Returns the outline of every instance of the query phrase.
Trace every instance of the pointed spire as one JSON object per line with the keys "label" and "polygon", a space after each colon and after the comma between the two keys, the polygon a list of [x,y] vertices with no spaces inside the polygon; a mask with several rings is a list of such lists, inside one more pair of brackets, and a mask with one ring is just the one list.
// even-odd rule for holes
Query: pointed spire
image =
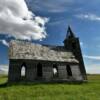
{"label": "pointed spire", "polygon": [[66,38],[73,37],[71,38],[75,37],[75,36],[70,27],[69,25],[68,28]]}

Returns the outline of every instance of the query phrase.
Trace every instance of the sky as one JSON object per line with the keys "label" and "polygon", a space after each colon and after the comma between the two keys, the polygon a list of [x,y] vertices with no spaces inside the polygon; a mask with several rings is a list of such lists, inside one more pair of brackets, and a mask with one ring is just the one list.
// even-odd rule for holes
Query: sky
{"label": "sky", "polygon": [[9,63],[8,56],[9,46],[9,42],[13,39],[27,40],[36,43],[46,44],[55,45],[63,45],[63,40],[64,40],[67,33],[67,30],[69,24],[77,37],[79,37],[83,56],[86,69],[87,73],[98,73],[100,74],[100,28],[100,9],[99,4],[100,6],[100,0],[93,0],[89,1],[85,0],[3,0],[1,1],[0,2],[0,68],[3,69],[7,70]]}

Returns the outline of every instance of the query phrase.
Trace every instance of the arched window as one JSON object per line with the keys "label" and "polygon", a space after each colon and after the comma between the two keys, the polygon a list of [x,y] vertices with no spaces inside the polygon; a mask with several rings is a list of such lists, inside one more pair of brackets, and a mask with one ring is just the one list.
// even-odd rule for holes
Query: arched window
{"label": "arched window", "polygon": [[25,77],[25,66],[22,66],[21,72],[21,76],[24,77]]}
{"label": "arched window", "polygon": [[26,64],[24,62],[21,67],[21,80],[24,80],[26,76]]}
{"label": "arched window", "polygon": [[70,66],[71,65],[67,65],[66,67],[67,73],[68,76],[72,76],[72,72]]}
{"label": "arched window", "polygon": [[42,69],[42,65],[43,64],[39,63],[37,65],[37,77],[42,77],[43,75]]}
{"label": "arched window", "polygon": [[58,68],[56,64],[53,64],[53,77],[58,77]]}

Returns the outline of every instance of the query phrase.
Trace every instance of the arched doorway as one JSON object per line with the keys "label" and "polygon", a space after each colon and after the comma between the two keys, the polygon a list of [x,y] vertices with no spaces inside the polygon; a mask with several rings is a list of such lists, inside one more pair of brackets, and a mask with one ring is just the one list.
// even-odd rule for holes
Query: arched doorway
{"label": "arched doorway", "polygon": [[43,76],[42,65],[43,64],[39,63],[37,65],[37,77],[42,77]]}
{"label": "arched doorway", "polygon": [[26,64],[24,62],[21,67],[21,80],[25,80],[26,76]]}
{"label": "arched doorway", "polygon": [[72,73],[70,65],[68,65],[66,66],[67,74],[69,77],[72,76]]}
{"label": "arched doorway", "polygon": [[57,64],[53,64],[53,77],[58,77],[58,73],[59,75],[58,70]]}

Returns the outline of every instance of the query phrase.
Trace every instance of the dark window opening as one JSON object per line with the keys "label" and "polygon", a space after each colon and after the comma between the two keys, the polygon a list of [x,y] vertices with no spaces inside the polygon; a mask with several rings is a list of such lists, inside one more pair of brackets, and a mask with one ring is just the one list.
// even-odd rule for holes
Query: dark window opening
{"label": "dark window opening", "polygon": [[67,65],[66,69],[67,71],[68,76],[72,76],[72,72],[70,66],[71,65]]}
{"label": "dark window opening", "polygon": [[72,48],[75,49],[76,48],[76,44],[74,43],[72,43]]}
{"label": "dark window opening", "polygon": [[42,77],[43,74],[42,69],[42,65],[43,64],[39,63],[37,65],[37,75],[38,77]]}
{"label": "dark window opening", "polygon": [[56,64],[53,64],[53,77],[58,77],[58,68]]}

